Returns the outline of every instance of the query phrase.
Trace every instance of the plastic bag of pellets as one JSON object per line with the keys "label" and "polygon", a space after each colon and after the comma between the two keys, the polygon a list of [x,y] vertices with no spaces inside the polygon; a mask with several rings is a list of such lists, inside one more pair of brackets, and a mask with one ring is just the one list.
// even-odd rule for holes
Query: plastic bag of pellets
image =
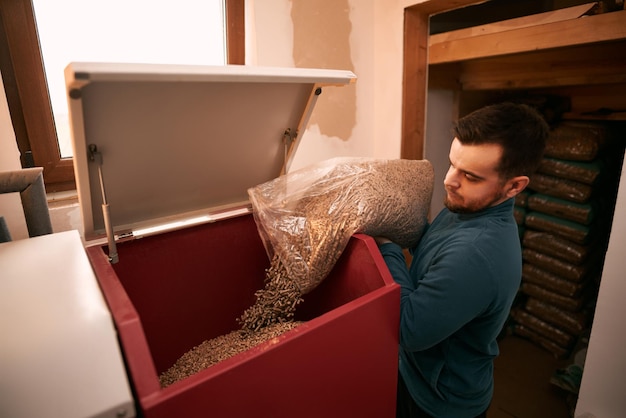
{"label": "plastic bag of pellets", "polygon": [[248,190],[258,231],[271,260],[279,259],[285,273],[296,285],[301,294],[306,294],[318,285],[330,272],[345,248],[351,236],[356,233],[386,237],[406,248],[415,245],[420,239],[426,224],[433,190],[434,175],[431,163],[426,160],[380,159],[341,157],[324,161],[292,172]]}

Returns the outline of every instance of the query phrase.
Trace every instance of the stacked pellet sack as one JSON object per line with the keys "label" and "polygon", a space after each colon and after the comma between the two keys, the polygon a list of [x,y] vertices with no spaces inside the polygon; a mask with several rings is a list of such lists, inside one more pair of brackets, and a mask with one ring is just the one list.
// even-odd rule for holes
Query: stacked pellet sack
{"label": "stacked pellet sack", "polygon": [[623,156],[623,145],[611,140],[611,130],[608,125],[594,122],[569,122],[562,122],[551,131],[543,161],[537,173],[532,176],[528,191],[516,199],[516,212],[522,243],[523,268],[521,289],[522,301],[512,310],[513,332],[527,338],[550,351],[558,358],[566,357],[578,339],[590,324],[609,234],[619,174],[615,167],[620,167]]}

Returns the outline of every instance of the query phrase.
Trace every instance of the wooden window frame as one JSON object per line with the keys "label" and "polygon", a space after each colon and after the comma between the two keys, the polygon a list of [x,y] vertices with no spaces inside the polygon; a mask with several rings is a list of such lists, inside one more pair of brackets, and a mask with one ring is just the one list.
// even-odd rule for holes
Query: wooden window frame
{"label": "wooden window frame", "polygon": [[[22,167],[43,167],[46,189],[48,193],[75,189],[73,158],[60,158],[56,132],[34,15],[32,0],[1,0],[0,5],[0,68],[10,114],[19,150]],[[245,64],[245,47],[244,0],[225,0],[227,64]]]}

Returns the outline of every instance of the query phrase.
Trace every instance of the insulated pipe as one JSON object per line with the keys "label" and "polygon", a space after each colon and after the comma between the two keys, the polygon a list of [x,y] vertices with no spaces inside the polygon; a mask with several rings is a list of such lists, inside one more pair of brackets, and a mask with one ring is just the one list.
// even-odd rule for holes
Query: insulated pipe
{"label": "insulated pipe", "polygon": [[20,193],[20,195],[29,237],[33,237],[53,233],[49,212],[43,177],[43,168],[38,167],[11,171],[0,172],[0,193]]}

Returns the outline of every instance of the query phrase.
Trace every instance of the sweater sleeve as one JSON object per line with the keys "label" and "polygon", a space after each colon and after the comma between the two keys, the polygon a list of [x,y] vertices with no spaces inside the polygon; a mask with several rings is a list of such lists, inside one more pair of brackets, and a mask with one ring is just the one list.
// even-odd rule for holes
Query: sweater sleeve
{"label": "sweater sleeve", "polygon": [[389,242],[379,246],[380,251],[392,277],[401,287],[403,282],[409,281],[409,270],[408,270],[402,249],[397,243]]}
{"label": "sweater sleeve", "polygon": [[393,279],[402,287],[402,294],[406,291],[411,292],[414,287],[411,284],[411,280],[402,248],[397,244],[390,242],[379,246],[382,255],[389,269]]}
{"label": "sweater sleeve", "polygon": [[493,273],[490,260],[480,249],[465,243],[461,245],[452,245],[442,250],[424,274],[413,288],[402,289],[401,298],[400,343],[407,351],[419,351],[427,349],[447,338],[485,310],[493,297],[494,291]]}

